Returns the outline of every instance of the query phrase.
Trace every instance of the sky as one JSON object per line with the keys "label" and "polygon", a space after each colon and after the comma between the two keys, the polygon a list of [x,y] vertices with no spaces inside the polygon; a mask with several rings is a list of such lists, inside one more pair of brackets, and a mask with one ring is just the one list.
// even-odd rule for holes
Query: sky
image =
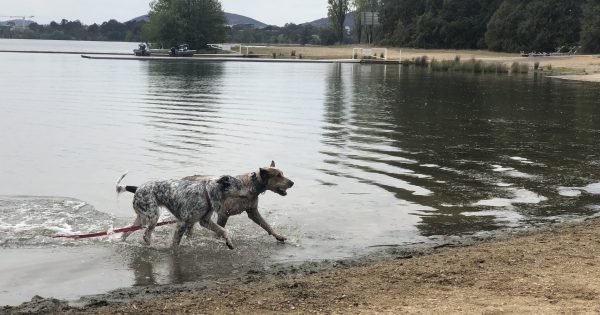
{"label": "sky", "polygon": [[[47,24],[52,21],[58,22],[62,19],[73,20],[79,19],[84,24],[100,23],[112,19],[124,22],[138,16],[146,14],[149,9],[150,0],[0,0],[0,20],[9,20],[8,16],[36,16],[31,19],[41,24]],[[327,0],[221,0],[224,11],[244,15],[268,24],[272,24],[281,26],[290,22],[298,24],[326,17],[327,13]]]}

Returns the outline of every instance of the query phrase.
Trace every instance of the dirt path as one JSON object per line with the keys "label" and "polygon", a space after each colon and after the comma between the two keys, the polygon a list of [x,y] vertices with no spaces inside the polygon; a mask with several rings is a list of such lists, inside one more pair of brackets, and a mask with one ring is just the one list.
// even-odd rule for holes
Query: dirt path
{"label": "dirt path", "polygon": [[264,279],[248,284],[238,283],[231,286],[220,286],[214,290],[201,290],[191,293],[168,293],[149,300],[126,303],[112,303],[101,301],[97,306],[79,310],[65,310],[71,314],[186,314],[191,313],[230,314],[333,313],[337,314],[380,313],[396,314],[403,313],[477,313],[482,314],[527,313],[600,313],[600,220],[596,219],[585,222],[552,228],[533,235],[513,237],[460,248],[437,249],[433,254],[416,258],[398,259],[367,266],[336,269],[307,276],[283,276],[268,280]]}

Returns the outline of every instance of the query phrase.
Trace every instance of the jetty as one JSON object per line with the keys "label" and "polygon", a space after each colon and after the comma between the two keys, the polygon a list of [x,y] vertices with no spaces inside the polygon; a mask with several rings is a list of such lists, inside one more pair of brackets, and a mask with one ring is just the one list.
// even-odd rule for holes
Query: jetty
{"label": "jetty", "polygon": [[81,57],[88,59],[117,60],[124,60],[163,61],[199,61],[203,62],[210,61],[229,62],[227,61],[244,62],[282,63],[336,63],[359,64],[401,64],[401,61],[397,60],[367,59],[318,59],[298,58],[294,59],[284,58],[269,58],[262,55],[234,55],[214,54],[210,55],[204,54],[191,57],[150,56],[118,55],[88,54],[82,54]]}
{"label": "jetty", "polygon": [[228,62],[226,61],[247,62],[292,63],[360,63],[362,60],[354,59],[296,59],[274,58],[260,58],[257,56],[249,55],[241,57],[240,56],[230,57],[227,55],[222,55],[218,56],[214,55],[209,56],[203,55],[199,55],[191,57],[150,56],[117,55],[83,54],[80,57],[88,59],[115,60],[124,60],[163,61],[211,61]]}
{"label": "jetty", "polygon": [[0,53],[19,53],[42,54],[71,54],[80,55],[84,54],[105,55],[131,55],[131,53],[106,52],[102,52],[70,51],[58,51],[38,50],[0,50]]}
{"label": "jetty", "polygon": [[213,61],[224,62],[232,61],[239,62],[287,63],[334,63],[357,64],[388,64],[397,65],[403,63],[407,61],[394,60],[376,59],[322,59],[298,58],[271,58],[271,55],[259,54],[241,54],[237,53],[227,54],[200,54],[189,57],[173,57],[161,52],[157,54],[149,56],[136,56],[131,53],[111,52],[96,52],[74,51],[61,51],[33,50],[29,51],[19,50],[0,50],[0,53],[17,53],[40,54],[58,54],[79,55],[83,58],[87,59],[110,60],[118,60],[131,61],[135,60],[142,61],[184,61],[188,62],[192,61],[201,62]]}

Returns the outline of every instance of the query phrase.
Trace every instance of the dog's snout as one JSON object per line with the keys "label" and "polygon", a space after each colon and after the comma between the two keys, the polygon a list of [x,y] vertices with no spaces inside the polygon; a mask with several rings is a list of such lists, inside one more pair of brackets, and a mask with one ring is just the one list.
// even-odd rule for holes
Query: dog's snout
{"label": "dog's snout", "polygon": [[291,188],[294,184],[294,182],[290,180],[289,183],[289,187]]}

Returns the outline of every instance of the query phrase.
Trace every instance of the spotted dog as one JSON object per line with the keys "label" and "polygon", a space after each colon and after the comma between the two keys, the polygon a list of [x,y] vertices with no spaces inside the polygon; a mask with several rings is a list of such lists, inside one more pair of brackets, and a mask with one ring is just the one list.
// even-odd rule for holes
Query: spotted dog
{"label": "spotted dog", "polygon": [[[118,180],[116,188],[117,193],[128,191],[134,193],[133,202],[133,208],[137,215],[133,225],[142,225],[147,226],[143,239],[148,246],[151,242],[151,235],[158,221],[161,207],[167,208],[177,219],[177,225],[172,242],[172,248],[178,247],[185,232],[190,230],[197,221],[202,226],[214,232],[220,237],[224,238],[228,247],[234,249],[225,229],[211,221],[212,212],[218,211],[222,208],[224,200],[232,198],[242,199],[249,194],[242,181],[234,177],[226,175],[215,179],[211,178],[204,178],[198,181],[180,180],[166,180],[150,181],[138,187],[120,185],[126,173]],[[126,240],[132,232],[123,233],[122,240]]]}
{"label": "spotted dog", "polygon": [[[246,212],[249,218],[265,230],[268,234],[274,236],[278,242],[285,242],[286,238],[276,233],[261,215],[258,210],[258,197],[268,190],[283,196],[287,196],[287,190],[293,186],[294,182],[284,176],[282,171],[274,167],[276,162],[272,161],[269,167],[259,168],[258,172],[254,172],[241,175],[234,177],[241,182],[242,188],[248,194],[230,194],[221,201],[220,207],[215,209],[218,216],[217,223],[221,228],[224,228],[230,216],[237,215]],[[207,177],[199,175],[184,177],[183,180],[194,182],[202,181],[207,179]],[[128,191],[135,192],[135,186],[129,186]]]}

